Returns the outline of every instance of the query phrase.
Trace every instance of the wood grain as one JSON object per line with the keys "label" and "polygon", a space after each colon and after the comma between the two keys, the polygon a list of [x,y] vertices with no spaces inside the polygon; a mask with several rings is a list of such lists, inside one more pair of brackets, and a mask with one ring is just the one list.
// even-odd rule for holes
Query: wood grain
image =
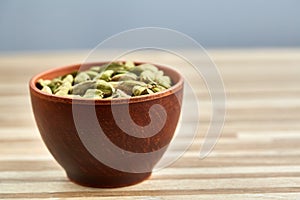
{"label": "wood grain", "polygon": [[[43,143],[35,124],[28,94],[28,81],[35,74],[54,67],[81,62],[86,58],[88,51],[50,52],[39,53],[33,52],[0,55],[0,199],[46,199],[50,198],[73,199],[96,199],[100,197],[104,199],[144,199],[148,200],[171,199],[223,199],[300,199],[300,49],[239,49],[235,50],[209,50],[208,52],[218,67],[224,81],[227,99],[227,115],[222,134],[212,152],[204,159],[199,159],[199,153],[201,146],[204,142],[204,136],[210,122],[211,112],[211,101],[203,79],[193,75],[189,82],[197,86],[194,90],[199,98],[200,120],[200,126],[193,142],[181,158],[164,169],[155,171],[149,180],[133,186],[115,189],[99,189],[82,187],[69,182],[63,170],[54,160]],[[185,67],[186,74],[193,74],[193,70],[186,67],[185,63],[172,56],[158,52],[141,52],[124,58],[145,61],[150,61],[172,65],[180,70]],[[182,136],[171,153],[177,154],[189,141],[192,134],[189,128],[194,126],[197,122],[195,117],[186,119],[187,129],[182,131]],[[192,50],[185,50],[190,56],[202,62],[203,56]],[[113,55],[113,51],[104,51],[99,53],[103,58]],[[189,103],[191,98],[187,98],[187,109],[195,109]],[[192,98],[192,93],[188,92],[184,94]]]}

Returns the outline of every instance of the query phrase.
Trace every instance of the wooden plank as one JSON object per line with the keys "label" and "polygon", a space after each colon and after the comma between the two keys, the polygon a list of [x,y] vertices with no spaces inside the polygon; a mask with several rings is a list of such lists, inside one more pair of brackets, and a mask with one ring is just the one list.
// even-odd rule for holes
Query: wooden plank
{"label": "wooden plank", "polygon": [[[58,66],[82,62],[87,55],[87,51],[41,53],[31,52],[20,54],[0,54],[0,198],[27,199],[35,198],[40,199],[58,198],[67,199],[92,199],[100,197],[104,199],[255,199],[300,199],[300,150],[299,146],[300,138],[300,49],[239,49],[237,50],[209,50],[210,55],[217,65],[224,81],[227,99],[227,115],[222,134],[210,155],[204,159],[199,159],[199,152],[212,115],[210,97],[203,78],[199,77],[192,68],[178,57],[159,52],[137,52],[126,57],[134,60],[149,61],[160,63],[166,63],[178,69],[183,70],[184,74],[189,75],[187,82],[195,86],[195,91],[199,101],[200,125],[196,137],[191,145],[181,158],[163,170],[155,171],[149,180],[134,186],[115,189],[98,189],[82,187],[69,182],[64,171],[53,158],[44,145],[35,124],[31,108],[28,87],[28,81],[34,75],[42,71]],[[176,144],[167,155],[171,156],[179,154],[182,149],[192,142],[193,128],[197,122],[196,116],[187,117],[184,121],[186,128],[181,132]],[[192,50],[186,50],[189,55],[204,65],[208,63],[207,57]],[[186,110],[196,109],[191,105],[193,95],[191,91],[186,91]],[[103,51],[98,53],[104,57],[109,57],[113,55],[113,51]],[[213,78],[209,73],[207,78]],[[219,93],[223,91],[214,91]]]}
{"label": "wooden plank", "polygon": [[[101,199],[106,200],[120,200],[118,199],[130,200],[134,199],[135,200],[170,200],[174,199],[183,200],[189,199],[190,200],[233,200],[237,199],[250,200],[271,200],[269,199],[278,200],[286,199],[293,200],[298,200],[300,196],[300,193],[297,192],[288,194],[289,193],[282,193],[278,192],[280,193],[274,193],[252,194],[246,193],[248,194],[216,194],[212,195],[207,194],[189,195],[174,195],[152,196],[147,196],[143,195],[139,196],[124,196],[120,197],[116,196],[110,197],[101,197]],[[74,200],[80,200],[83,198],[81,197],[64,197],[61,199]],[[91,200],[97,200],[100,198],[95,195],[95,197],[86,197],[85,195],[84,199]]]}
{"label": "wooden plank", "polygon": [[[139,184],[134,186],[130,186],[125,188],[107,189],[101,189],[102,192],[118,192],[141,191],[141,192],[161,190],[161,187],[168,191],[177,191],[180,195],[180,191],[187,190],[199,190],[203,189],[210,190],[214,190],[219,188],[234,189],[238,190],[242,188],[246,189],[273,188],[288,188],[299,187],[298,192],[300,192],[300,178],[287,178],[283,177],[279,179],[277,178],[241,178],[219,179],[191,180],[183,179],[175,181],[163,180],[154,180],[150,179]],[[1,183],[1,189],[0,194],[15,193],[29,193],[62,192],[78,192],[99,191],[99,189],[85,187],[79,186],[69,182],[57,182],[53,181],[51,184],[43,182],[31,183]]]}
{"label": "wooden plank", "polygon": [[[236,167],[221,167],[223,168],[214,167],[206,168],[208,167],[194,168],[167,168],[160,170],[154,171],[151,177],[151,179],[191,179],[208,179],[229,178],[233,177],[238,178],[248,177],[246,178],[269,177],[288,177],[286,176],[294,177],[300,174],[300,165],[292,165],[290,166],[268,166]],[[21,174],[20,171],[0,171],[0,179],[4,182],[22,182],[26,181],[30,182],[45,181],[66,181],[67,179],[64,171],[62,170],[54,170],[32,171],[23,171]]]}

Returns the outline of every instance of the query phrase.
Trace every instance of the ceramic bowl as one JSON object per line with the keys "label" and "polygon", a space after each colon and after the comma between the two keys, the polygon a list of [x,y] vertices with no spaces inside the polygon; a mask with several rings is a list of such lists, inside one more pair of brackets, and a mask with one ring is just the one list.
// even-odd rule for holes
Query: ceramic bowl
{"label": "ceramic bowl", "polygon": [[174,134],[179,118],[181,109],[183,90],[183,78],[178,72],[170,67],[155,65],[160,69],[164,71],[166,75],[170,76],[173,82],[173,86],[167,90],[149,95],[127,98],[123,98],[108,100],[74,99],[66,97],[61,97],[45,93],[38,89],[36,85],[39,79],[51,79],[74,71],[80,69],[86,69],[92,66],[97,66],[105,64],[105,62],[98,63],[78,64],[56,68],[39,74],[33,77],[29,83],[32,107],[38,129],[45,144],[55,159],[64,169],[69,179],[74,182],[81,185],[93,187],[120,187],[135,184],[148,178],[151,174],[153,168],[161,158],[165,152]]}

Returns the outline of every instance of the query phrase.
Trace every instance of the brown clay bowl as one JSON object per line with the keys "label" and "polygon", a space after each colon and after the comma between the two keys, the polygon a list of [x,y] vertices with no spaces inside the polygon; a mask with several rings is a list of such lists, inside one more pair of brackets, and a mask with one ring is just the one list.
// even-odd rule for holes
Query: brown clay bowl
{"label": "brown clay bowl", "polygon": [[[39,79],[51,79],[74,71],[79,69],[86,69],[92,66],[105,64],[104,62],[100,63],[78,64],[56,68],[39,74],[33,77],[29,82],[32,106],[37,126],[44,142],[51,153],[58,163],[65,169],[66,173],[70,180],[81,185],[93,187],[120,187],[135,184],[148,178],[151,174],[153,168],[161,158],[166,150],[174,134],[179,118],[181,109],[183,89],[183,78],[177,71],[171,68],[162,66],[155,65],[166,73],[173,81],[173,86],[167,90],[158,93],[125,99],[102,100],[80,99],[74,99],[52,95],[43,92],[37,88],[36,84]],[[159,112],[161,107],[157,107],[152,111],[153,116],[148,116],[153,105],[159,105],[164,108],[164,112]],[[128,134],[127,129],[120,128],[120,124],[132,132],[137,135]],[[116,113],[119,120],[119,124],[116,122],[114,113]],[[138,127],[145,127],[151,123],[150,128],[144,129]],[[97,123],[94,123],[92,116],[95,116]],[[140,134],[145,137],[135,137]],[[91,110],[95,112],[90,115]],[[156,131],[154,135],[150,132]],[[127,108],[128,112],[124,112]],[[132,123],[136,123],[134,127]],[[149,133],[150,137],[146,137]],[[128,120],[129,117],[132,121]]]}

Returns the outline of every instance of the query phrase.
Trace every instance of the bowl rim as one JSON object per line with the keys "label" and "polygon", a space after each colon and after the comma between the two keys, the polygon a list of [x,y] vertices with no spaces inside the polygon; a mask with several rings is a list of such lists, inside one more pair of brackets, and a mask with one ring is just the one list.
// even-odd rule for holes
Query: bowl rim
{"label": "bowl rim", "polygon": [[[147,62],[133,61],[136,65],[145,64],[152,64],[165,72],[165,70],[169,71],[174,74],[178,75],[178,81],[173,85],[169,88],[163,91],[152,94],[126,98],[102,99],[75,98],[69,97],[56,96],[53,94],[49,94],[42,91],[36,87],[37,81],[42,77],[48,75],[46,74],[51,74],[58,73],[57,77],[64,74],[59,74],[59,72],[66,70],[75,68],[74,70],[79,69],[83,66],[89,67],[94,66],[101,65],[113,62],[120,62],[118,61],[125,62],[121,60],[116,61],[104,61],[84,63],[77,63],[53,68],[39,73],[32,77],[29,82],[29,87],[31,95],[35,95],[41,98],[46,99],[50,101],[60,102],[72,104],[83,104],[100,105],[121,104],[136,103],[141,102],[158,99],[169,95],[174,94],[183,88],[184,81],[183,77],[179,71],[169,66]],[[170,77],[173,78],[175,77]]]}

